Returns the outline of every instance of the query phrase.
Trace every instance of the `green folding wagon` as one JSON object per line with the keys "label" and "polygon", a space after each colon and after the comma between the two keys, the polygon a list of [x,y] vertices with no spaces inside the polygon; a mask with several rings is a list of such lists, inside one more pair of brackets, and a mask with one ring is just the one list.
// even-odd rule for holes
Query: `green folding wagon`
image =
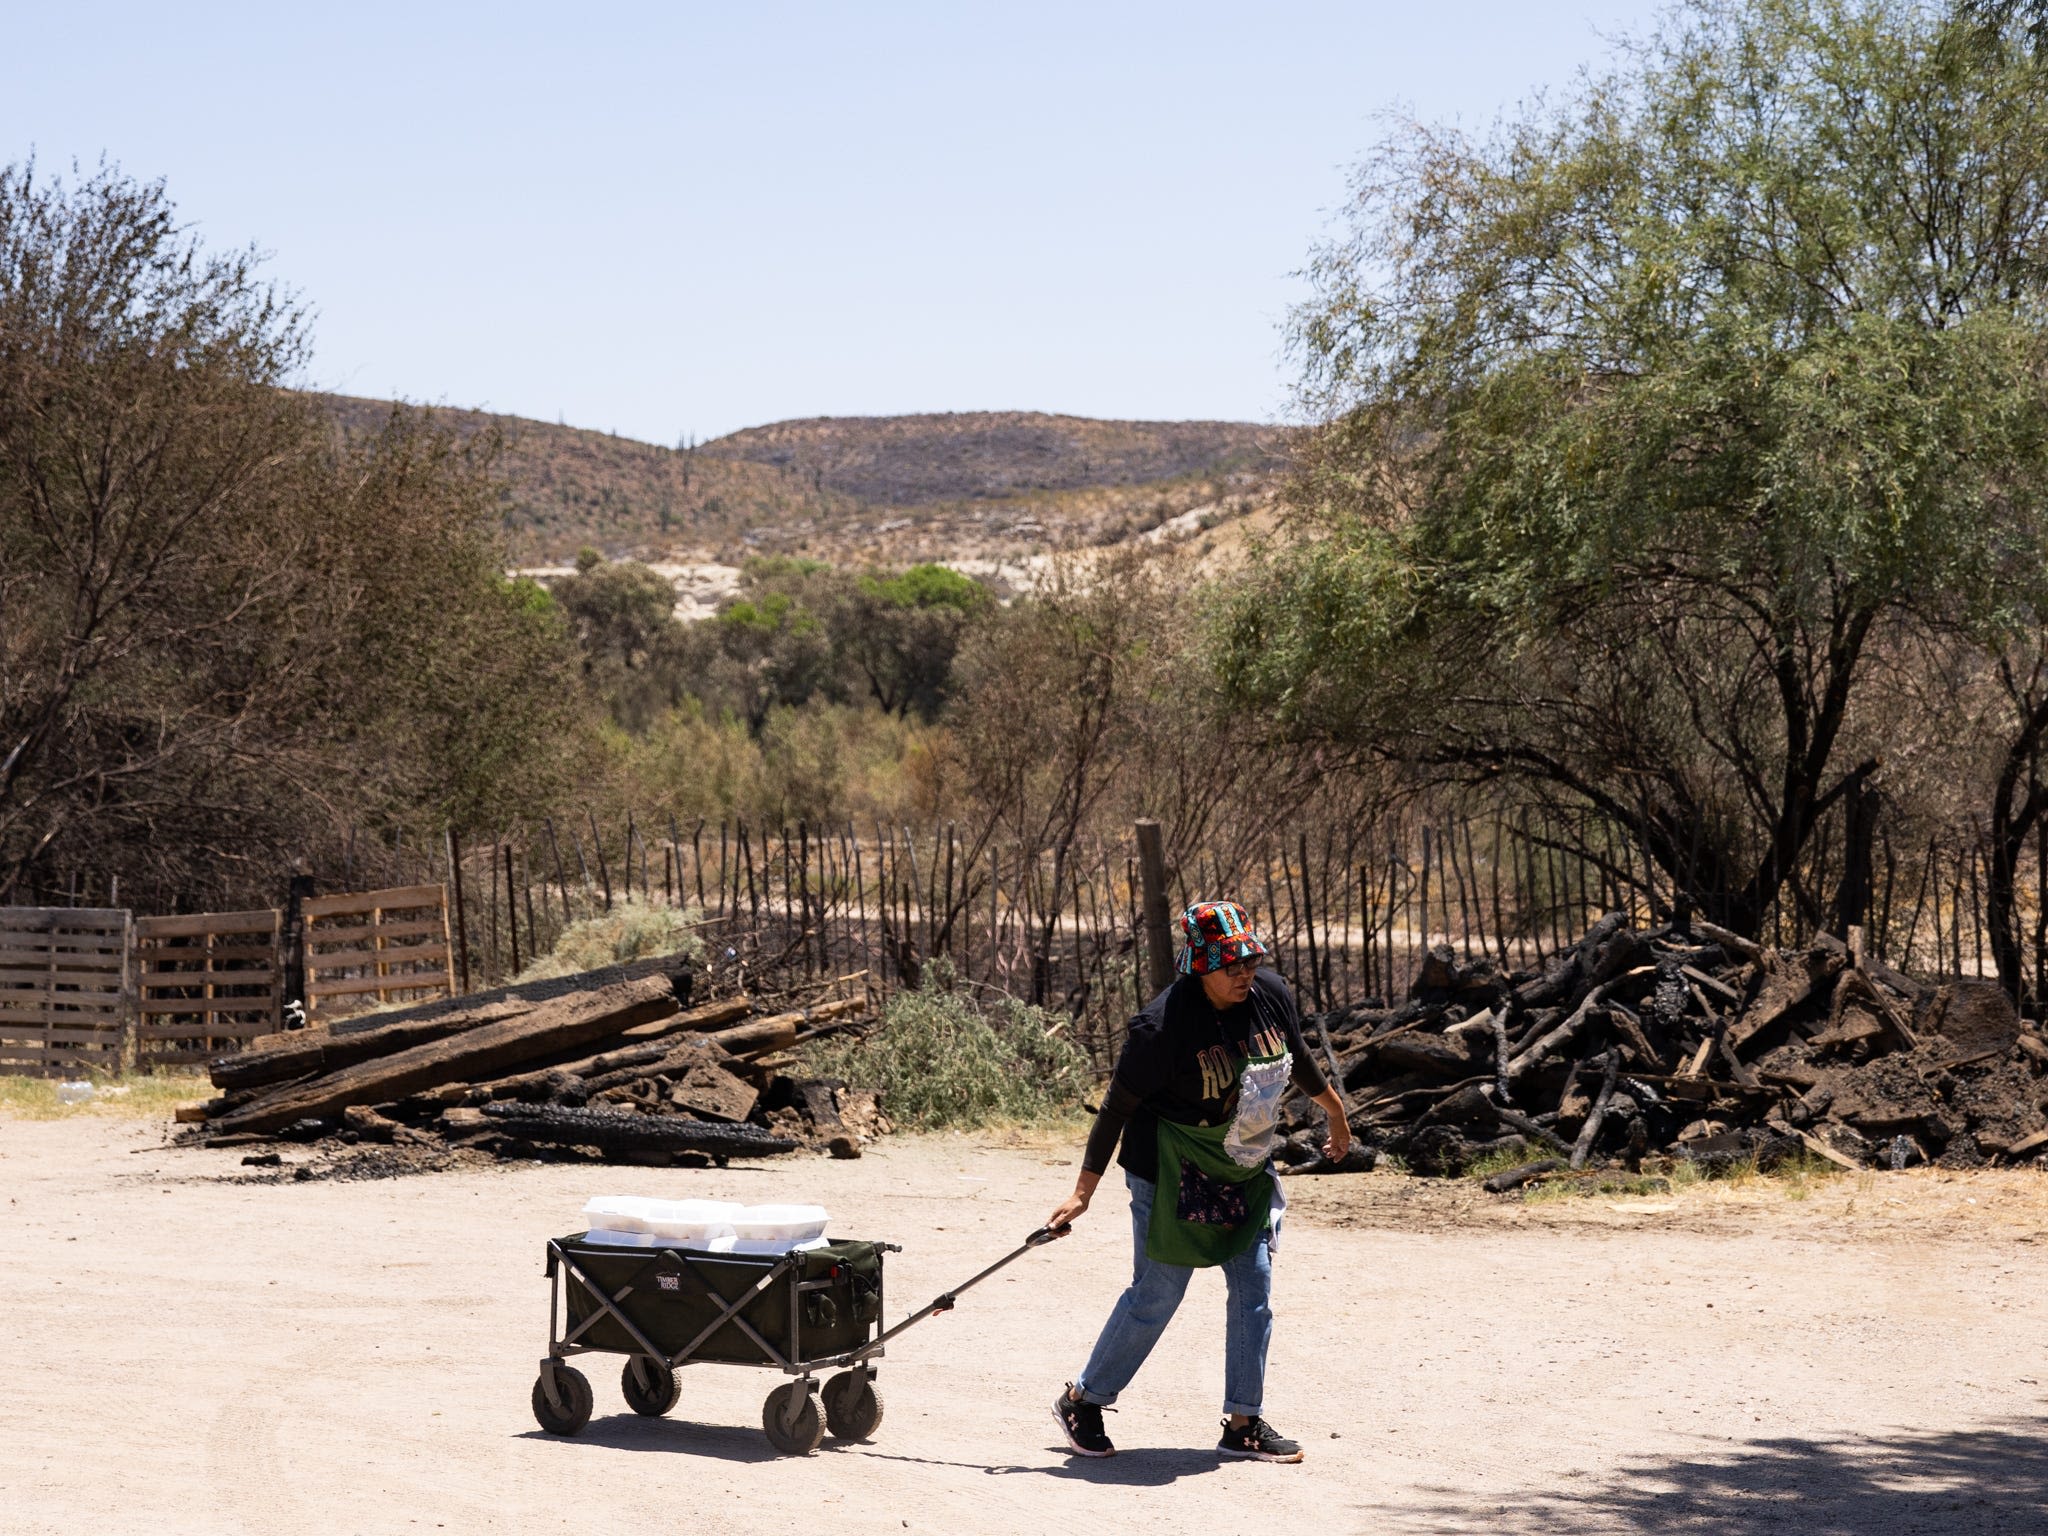
{"label": "green folding wagon", "polygon": [[866,1441],[882,1423],[883,1407],[874,1368],[889,1341],[917,1322],[952,1309],[959,1294],[1058,1233],[1040,1228],[1011,1253],[894,1326],[883,1330],[884,1258],[898,1244],[845,1240],[773,1255],[723,1253],[671,1246],[648,1248],[593,1242],[585,1232],[547,1242],[546,1273],[550,1287],[549,1344],[532,1391],[532,1411],[543,1431],[571,1437],[587,1427],[595,1399],[587,1377],[567,1361],[592,1352],[623,1355],[621,1389],[626,1405],[641,1416],[663,1416],[680,1401],[682,1366],[707,1363],[775,1369],[792,1378],[767,1394],[762,1428],[778,1452],[800,1455],[814,1453],[828,1430],[838,1440]]}

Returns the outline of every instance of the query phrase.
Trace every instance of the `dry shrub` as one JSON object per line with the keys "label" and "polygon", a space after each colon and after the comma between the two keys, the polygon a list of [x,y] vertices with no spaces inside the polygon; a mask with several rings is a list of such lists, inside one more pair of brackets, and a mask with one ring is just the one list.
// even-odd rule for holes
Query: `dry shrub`
{"label": "dry shrub", "polygon": [[1070,1038],[1065,1017],[1003,997],[979,1004],[963,990],[949,990],[943,968],[935,965],[923,986],[890,999],[878,1027],[865,1036],[820,1042],[806,1050],[806,1070],[879,1091],[891,1119],[901,1126],[927,1130],[1066,1119],[1078,1113],[1093,1080],[1086,1058]]}

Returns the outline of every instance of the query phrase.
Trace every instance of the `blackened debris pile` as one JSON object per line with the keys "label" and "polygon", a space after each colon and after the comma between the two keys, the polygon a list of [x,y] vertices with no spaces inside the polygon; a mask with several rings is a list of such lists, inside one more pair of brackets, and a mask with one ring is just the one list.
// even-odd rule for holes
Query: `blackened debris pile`
{"label": "blackened debris pile", "polygon": [[[1670,1155],[1721,1168],[1752,1157],[1764,1168],[1802,1152],[1846,1166],[1880,1168],[2031,1162],[2048,1156],[2048,1041],[1992,981],[1965,979],[1934,985],[1912,979],[1824,934],[1803,949],[1770,949],[1700,921],[1639,929],[1612,912],[1539,970],[1507,972],[1490,959],[1462,960],[1448,944],[1430,952],[1400,1007],[1343,1009],[1309,1020],[1307,1035],[1339,1079],[1363,1147],[1399,1155],[1414,1173],[1457,1176],[1478,1161],[1527,1156],[1487,1182],[1501,1191],[1559,1172]],[[1320,1159],[1320,1112],[1296,1099],[1281,1162],[1305,1171],[1334,1171]],[[1369,1166],[1372,1156],[1356,1154],[1345,1166]]]}

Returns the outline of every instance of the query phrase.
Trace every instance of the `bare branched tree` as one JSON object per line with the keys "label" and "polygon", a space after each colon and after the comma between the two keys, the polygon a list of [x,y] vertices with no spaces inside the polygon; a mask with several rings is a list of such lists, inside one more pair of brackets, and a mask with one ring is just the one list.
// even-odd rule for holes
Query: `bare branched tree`
{"label": "bare branched tree", "polygon": [[[304,407],[280,390],[304,356],[303,318],[289,298],[258,278],[253,254],[207,255],[177,223],[164,190],[103,169],[70,188],[28,166],[0,171],[0,742],[0,895],[83,814],[123,783],[155,775],[181,753],[224,750],[248,722],[250,693],[223,691],[194,708],[178,674],[216,652],[223,636],[279,597],[290,550],[256,550],[247,532],[263,524],[307,437]],[[133,694],[136,710],[105,707],[117,676],[158,669],[176,657],[156,702]]]}

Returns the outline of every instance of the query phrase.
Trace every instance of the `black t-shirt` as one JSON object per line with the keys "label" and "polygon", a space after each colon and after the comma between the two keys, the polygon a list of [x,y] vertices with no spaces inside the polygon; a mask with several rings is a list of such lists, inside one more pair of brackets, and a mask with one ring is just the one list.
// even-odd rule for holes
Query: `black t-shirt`
{"label": "black t-shirt", "polygon": [[1236,1112],[1240,1071],[1245,1058],[1292,1052],[1291,1081],[1311,1098],[1323,1092],[1327,1083],[1302,1037],[1298,1007],[1290,987],[1276,972],[1261,969],[1244,1004],[1218,1011],[1209,1001],[1198,977],[1184,976],[1152,999],[1130,1022],[1128,1034],[1083,1158],[1083,1168],[1104,1172],[1119,1132],[1123,1143],[1117,1161],[1132,1175],[1157,1182],[1157,1119],[1162,1116],[1177,1123],[1202,1126],[1225,1124]]}

